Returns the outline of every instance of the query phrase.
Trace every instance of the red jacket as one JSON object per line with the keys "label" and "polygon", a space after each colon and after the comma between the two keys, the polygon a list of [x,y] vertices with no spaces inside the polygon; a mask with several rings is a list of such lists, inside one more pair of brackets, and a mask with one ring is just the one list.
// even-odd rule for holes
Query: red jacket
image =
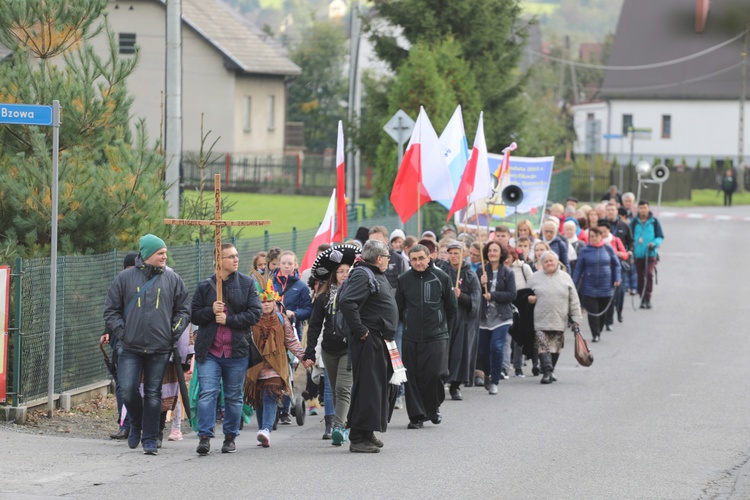
{"label": "red jacket", "polygon": [[616,236],[612,235],[611,245],[615,252],[618,257],[623,260],[628,260],[629,255],[622,242],[621,239]]}

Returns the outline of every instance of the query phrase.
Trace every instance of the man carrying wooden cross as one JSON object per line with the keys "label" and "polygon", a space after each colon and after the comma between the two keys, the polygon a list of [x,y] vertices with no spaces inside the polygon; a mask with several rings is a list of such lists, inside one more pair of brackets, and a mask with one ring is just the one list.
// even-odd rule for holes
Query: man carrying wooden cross
{"label": "man carrying wooden cross", "polygon": [[200,389],[198,405],[198,435],[200,439],[196,452],[201,455],[210,453],[210,439],[214,437],[214,428],[216,420],[216,404],[222,381],[224,385],[225,415],[223,426],[224,441],[221,449],[222,453],[232,453],[236,451],[235,439],[238,435],[243,404],[242,397],[245,375],[248,367],[250,328],[258,322],[262,311],[254,278],[238,272],[239,254],[234,244],[221,244],[221,228],[225,226],[246,226],[269,225],[271,221],[222,221],[220,178],[218,174],[214,176],[215,192],[215,219],[210,221],[201,220],[165,219],[165,223],[181,225],[213,225],[215,229],[215,275],[199,283],[192,300],[191,311],[191,321],[199,327],[195,343],[196,363]]}

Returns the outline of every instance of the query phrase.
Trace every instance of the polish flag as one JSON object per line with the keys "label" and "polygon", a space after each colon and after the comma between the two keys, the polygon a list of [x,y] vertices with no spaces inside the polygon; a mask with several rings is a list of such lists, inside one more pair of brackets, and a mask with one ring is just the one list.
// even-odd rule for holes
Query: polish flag
{"label": "polish flag", "polygon": [[345,170],[344,157],[345,151],[344,144],[343,125],[341,120],[338,124],[338,134],[336,158],[337,185],[336,190],[337,195],[335,232],[332,238],[333,242],[343,242],[346,238],[348,234],[346,202],[345,193]]}
{"label": "polish flag", "polygon": [[331,197],[323,220],[308,249],[305,254],[299,269],[300,274],[305,271],[311,268],[317,256],[317,249],[319,245],[332,242],[333,234],[334,217],[336,208],[336,189],[334,189]]}
{"label": "polish flag", "polygon": [[510,152],[517,150],[517,145],[514,141],[509,146],[502,150],[503,155],[503,159],[495,173],[493,175],[498,179],[497,191],[500,192],[511,183],[510,172]]}
{"label": "polish flag", "polygon": [[[462,107],[458,105],[452,117],[443,131],[439,139],[444,155],[446,163],[450,172],[452,182],[454,187],[459,186],[463,174],[469,157],[469,153],[462,115]],[[436,200],[447,209],[450,209],[455,198],[452,196],[448,198]]]}
{"label": "polish flag", "polygon": [[394,183],[390,199],[401,220],[405,223],[423,205],[428,202],[453,197],[453,183],[440,144],[438,137],[423,107],[420,107],[420,112]]}
{"label": "polish flag", "polygon": [[454,213],[465,207],[470,203],[490,197],[492,189],[489,168],[489,163],[483,125],[483,113],[480,113],[479,121],[471,155],[467,163],[451,207],[449,211],[447,220],[449,220]]}

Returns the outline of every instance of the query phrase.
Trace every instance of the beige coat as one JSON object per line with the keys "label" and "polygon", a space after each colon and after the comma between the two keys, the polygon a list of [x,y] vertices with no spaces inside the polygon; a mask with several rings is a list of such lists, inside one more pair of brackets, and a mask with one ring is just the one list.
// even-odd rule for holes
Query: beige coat
{"label": "beige coat", "polygon": [[569,274],[558,269],[552,276],[543,271],[535,272],[528,280],[528,288],[532,289],[537,298],[534,310],[534,326],[536,330],[564,331],[567,327],[569,314],[576,323],[582,322],[581,307],[576,289]]}

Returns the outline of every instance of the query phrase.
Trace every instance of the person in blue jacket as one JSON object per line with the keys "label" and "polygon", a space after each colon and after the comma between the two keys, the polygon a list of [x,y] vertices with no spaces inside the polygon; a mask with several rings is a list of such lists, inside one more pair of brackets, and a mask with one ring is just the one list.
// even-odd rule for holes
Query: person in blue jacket
{"label": "person in blue jacket", "polygon": [[604,313],[607,309],[613,297],[615,288],[621,284],[620,263],[611,246],[604,243],[602,233],[599,227],[591,227],[589,231],[589,242],[579,253],[573,275],[573,281],[578,287],[580,282],[579,292],[582,306],[586,309],[593,342],[598,342],[605,323]]}
{"label": "person in blue jacket", "polygon": [[653,287],[653,278],[658,255],[658,249],[662,244],[664,237],[660,223],[651,213],[648,201],[638,201],[637,216],[630,223],[634,241],[634,254],[637,279],[638,292],[641,298],[640,309],[651,309],[651,298]]}
{"label": "person in blue jacket", "polygon": [[[310,318],[312,311],[312,303],[310,289],[300,277],[297,267],[297,259],[293,251],[282,251],[279,257],[279,265],[272,275],[272,280],[275,291],[280,295],[279,309],[285,314],[296,330],[296,335],[300,341],[302,337],[302,323]],[[283,425],[290,425],[292,422],[289,412],[291,405],[291,399],[285,394],[284,399],[284,407],[280,413],[279,420]]]}

